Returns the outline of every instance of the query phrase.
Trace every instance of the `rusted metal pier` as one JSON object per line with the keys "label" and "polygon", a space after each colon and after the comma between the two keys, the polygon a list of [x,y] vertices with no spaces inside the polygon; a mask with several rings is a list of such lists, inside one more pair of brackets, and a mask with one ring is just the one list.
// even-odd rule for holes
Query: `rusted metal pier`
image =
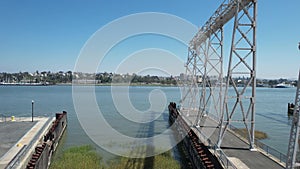
{"label": "rusted metal pier", "polygon": [[200,140],[196,134],[179,114],[176,108],[176,104],[174,103],[170,103],[169,108],[169,121],[170,125],[175,125],[176,133],[177,133],[179,138],[183,139],[184,148],[185,148],[188,153],[190,159],[192,164],[192,167],[196,169],[201,169],[205,168],[209,169],[218,168],[216,169],[223,168],[216,158]]}
{"label": "rusted metal pier", "polygon": [[51,158],[53,153],[56,149],[59,141],[66,128],[67,124],[67,112],[64,111],[63,113],[56,113],[56,119],[47,133],[42,139],[41,143],[36,147],[31,157],[28,161],[26,168],[29,169],[46,169],[50,166]]}

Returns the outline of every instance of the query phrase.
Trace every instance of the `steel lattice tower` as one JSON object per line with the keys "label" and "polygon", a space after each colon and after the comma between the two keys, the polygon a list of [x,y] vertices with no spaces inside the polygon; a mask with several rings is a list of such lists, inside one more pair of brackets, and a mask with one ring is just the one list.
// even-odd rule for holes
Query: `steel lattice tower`
{"label": "steel lattice tower", "polygon": [[[234,6],[235,13],[234,16],[234,24],[228,69],[226,80],[226,84],[222,120],[218,144],[216,145],[220,148],[225,133],[231,123],[235,122],[244,124],[248,135],[250,150],[254,150],[254,142],[255,138],[254,134],[255,128],[255,105],[256,83],[256,26],[257,4],[256,0],[254,0],[248,3],[245,1],[235,1]],[[235,94],[230,96],[228,91],[231,85]]]}
{"label": "steel lattice tower", "polygon": [[202,119],[209,114],[216,118],[216,120],[220,121],[221,110],[222,98],[222,94],[223,72],[223,28],[221,27],[208,38],[208,41],[202,44],[201,47],[205,54],[204,69],[203,81],[202,81],[200,98],[199,111],[195,123],[198,128]]}
{"label": "steel lattice tower", "polygon": [[300,166],[300,162],[297,158],[298,156],[298,159],[300,154],[299,149],[299,142],[300,116],[299,110],[300,102],[300,70],[298,80],[296,94],[294,111],[293,112],[293,119],[291,128],[290,137],[288,148],[287,158],[286,167],[287,169],[291,169]]}
{"label": "steel lattice tower", "polygon": [[[213,114],[219,122],[220,130],[218,142],[218,146],[220,149],[223,138],[226,131],[232,122],[242,122],[247,130],[249,138],[250,149],[254,148],[255,101],[256,73],[256,8],[257,0],[225,0],[215,12],[198,32],[190,42],[188,59],[186,65],[186,83],[184,87],[184,94],[181,103],[181,114],[188,116],[191,114],[196,115],[195,125],[199,126],[200,122],[205,115]],[[231,47],[229,59],[229,64],[227,70],[225,91],[222,86],[224,77],[223,73],[224,61],[223,42],[223,26],[234,17],[234,26],[232,36]],[[232,85],[235,94],[230,96],[228,91]],[[243,81],[236,82],[235,79],[241,77]],[[224,90],[225,94],[221,94]]]}
{"label": "steel lattice tower", "polygon": [[199,106],[197,100],[199,96],[199,92],[198,85],[203,76],[204,72],[201,68],[203,68],[203,58],[202,58],[198,55],[197,54],[195,50],[188,49],[188,59],[186,65],[185,64],[186,70],[184,80],[183,93],[183,97],[180,102],[181,106],[181,112],[188,116],[191,114],[194,115],[197,111]]}

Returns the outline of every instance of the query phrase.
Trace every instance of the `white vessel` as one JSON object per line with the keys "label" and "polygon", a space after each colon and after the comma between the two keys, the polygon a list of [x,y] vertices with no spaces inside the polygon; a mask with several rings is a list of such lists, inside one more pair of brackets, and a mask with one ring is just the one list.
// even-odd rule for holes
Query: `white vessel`
{"label": "white vessel", "polygon": [[294,87],[294,86],[290,84],[289,84],[282,83],[278,84],[274,87],[277,88],[290,88]]}

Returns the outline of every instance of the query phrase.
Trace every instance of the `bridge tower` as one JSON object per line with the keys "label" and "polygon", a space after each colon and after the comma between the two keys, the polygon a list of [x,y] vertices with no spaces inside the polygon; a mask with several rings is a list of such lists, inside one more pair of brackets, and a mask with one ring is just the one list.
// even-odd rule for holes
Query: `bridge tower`
{"label": "bridge tower", "polygon": [[[300,71],[299,69],[299,74],[296,92],[295,103],[293,114],[293,119],[291,129],[289,142],[287,156],[286,168],[289,169],[295,168],[296,167],[300,167],[300,163],[299,156],[300,158],[299,145],[300,142],[299,142],[300,116],[300,112],[299,114],[300,108]],[[300,41],[298,47],[300,51]]]}
{"label": "bridge tower", "polygon": [[[196,116],[195,126],[199,126],[204,116],[213,116],[219,123],[219,137],[217,145],[220,149],[222,143],[223,137],[231,123],[236,122],[243,123],[248,132],[250,149],[254,149],[255,100],[256,78],[256,16],[257,0],[225,0],[204,25],[199,30],[190,42],[188,59],[186,65],[186,83],[184,87],[184,93],[181,102],[181,114],[188,116],[192,114]],[[225,78],[223,72],[224,66],[224,49],[223,45],[224,37],[223,26],[234,17],[234,24],[231,41],[231,46],[226,77]],[[223,85],[223,79],[225,79],[225,88]]]}
{"label": "bridge tower", "polygon": [[[234,122],[243,124],[248,134],[248,139],[251,151],[255,149],[254,145],[255,135],[254,137],[255,125],[255,106],[256,84],[256,27],[257,5],[257,1],[255,0],[250,1],[244,0],[232,2],[234,3],[232,10],[235,10],[234,15],[234,23],[228,69],[226,79],[226,85],[224,97],[224,106],[220,128],[219,138],[217,146],[220,148],[225,133],[229,126]],[[229,88],[232,86],[234,95],[229,93]]]}

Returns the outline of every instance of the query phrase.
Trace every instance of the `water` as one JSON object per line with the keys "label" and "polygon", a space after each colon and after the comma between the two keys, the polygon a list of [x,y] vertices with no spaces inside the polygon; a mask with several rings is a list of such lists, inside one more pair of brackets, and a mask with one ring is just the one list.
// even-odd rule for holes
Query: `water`
{"label": "water", "polygon": [[83,144],[88,144],[92,142],[85,136],[84,132],[81,128],[76,116],[73,104],[72,97],[72,90],[71,86],[0,86],[0,114],[4,114],[6,116],[31,116],[31,103],[34,99],[34,116],[50,116],[54,117],[56,112],[61,112],[64,110],[68,112],[68,121],[69,125],[66,133],[67,137],[66,139],[65,146],[68,147],[72,145]]}
{"label": "water", "polygon": [[295,101],[296,88],[286,88],[282,89],[268,88],[257,88],[257,92],[256,117],[256,129],[267,133],[269,138],[262,141],[262,142],[267,144],[285,154],[286,154],[289,140],[290,132],[292,117],[289,117],[287,113],[287,103],[291,103]]}
{"label": "water", "polygon": [[[60,112],[64,110],[68,111],[68,126],[65,140],[63,146],[64,148],[75,145],[93,144],[81,127],[78,121],[75,111],[73,103],[71,86],[0,86],[0,114],[4,114],[8,116],[31,116],[31,101],[34,100],[34,108],[35,116],[53,116],[55,112]],[[149,102],[154,97],[163,93],[165,98],[166,105],[162,114],[158,114],[154,122],[150,123],[151,128],[145,129],[148,124],[143,124],[131,122],[122,117],[118,112],[110,92],[111,88],[107,86],[96,86],[95,91],[98,105],[105,118],[113,128],[123,134],[133,137],[148,137],[160,134],[168,128],[168,124],[167,120],[168,116],[167,105],[170,101],[179,101],[181,96],[178,88],[174,87],[130,87],[128,96],[134,108],[141,112],[147,112],[151,106]],[[269,138],[262,141],[267,144],[285,154],[287,151],[291,120],[287,114],[287,102],[294,102],[296,88],[279,89],[267,88],[257,88],[256,111],[256,129],[267,133]],[[116,87],[118,96],[126,95],[121,87]],[[155,93],[155,92],[157,88],[162,93]],[[170,135],[170,142],[172,140]]]}

